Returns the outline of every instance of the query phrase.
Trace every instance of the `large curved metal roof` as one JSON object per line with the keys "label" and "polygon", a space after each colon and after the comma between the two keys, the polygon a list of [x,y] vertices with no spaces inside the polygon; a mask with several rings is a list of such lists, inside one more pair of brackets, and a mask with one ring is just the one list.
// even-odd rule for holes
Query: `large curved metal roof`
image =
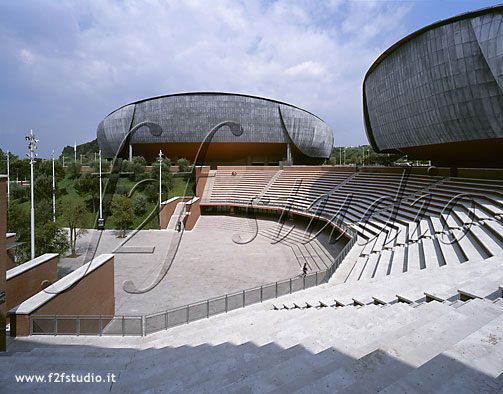
{"label": "large curved metal roof", "polygon": [[162,98],[181,96],[200,95],[222,95],[244,97],[258,99],[268,101],[273,103],[285,105],[300,110],[309,114],[323,121],[324,120],[313,113],[297,106],[284,102],[264,97],[245,94],[239,93],[223,92],[213,91],[215,92],[205,91],[200,92],[183,92],[165,95],[156,96],[148,98],[138,100],[124,105],[111,112],[107,116],[129,105],[137,104],[145,102]]}
{"label": "large curved metal roof", "polygon": [[139,127],[131,137],[130,144],[175,143],[190,143],[203,141],[209,129],[220,122],[230,120],[241,124],[246,134],[238,138],[224,131],[219,132],[212,141],[217,142],[278,143],[293,143],[304,156],[315,158],[329,158],[333,143],[333,133],[330,127],[317,116],[301,108],[276,100],[249,95],[217,92],[192,92],[165,95],[139,100],[120,107],[109,114],[99,125],[97,132],[100,148],[110,156],[118,147],[126,132],[143,122],[157,125],[157,131],[153,133],[143,126]]}

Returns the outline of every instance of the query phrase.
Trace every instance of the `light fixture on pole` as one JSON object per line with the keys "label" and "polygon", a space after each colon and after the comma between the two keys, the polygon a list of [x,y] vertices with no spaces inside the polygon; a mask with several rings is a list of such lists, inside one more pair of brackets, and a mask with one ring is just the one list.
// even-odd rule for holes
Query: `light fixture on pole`
{"label": "light fixture on pole", "polygon": [[56,209],[55,190],[56,190],[55,185],[55,172],[54,153],[54,149],[52,152],[52,179],[53,199],[53,222],[57,221],[56,220]]}
{"label": "light fixture on pole", "polygon": [[161,227],[161,213],[162,195],[162,158],[163,154],[161,149],[159,152],[159,223]]}
{"label": "light fixture on pole", "polygon": [[9,210],[10,208],[10,164],[9,157],[10,153],[7,149],[7,204]]}
{"label": "light fixture on pole", "polygon": [[29,141],[28,148],[29,153],[27,155],[30,159],[30,164],[31,186],[31,259],[33,260],[35,257],[35,228],[34,205],[34,173],[33,169],[34,167],[35,157],[39,155],[34,151],[37,149],[36,143],[40,140],[36,140],[32,130],[30,130],[30,135],[25,137],[26,141]]}
{"label": "light fixture on pole", "polygon": [[77,154],[76,151],[77,153],[76,142],[75,140],[74,147],[74,161],[76,165],[76,158]]}
{"label": "light fixture on pole", "polygon": [[99,209],[98,228],[100,229],[104,229],[103,209],[102,208],[103,201],[102,196],[102,165],[101,150],[99,150]]}

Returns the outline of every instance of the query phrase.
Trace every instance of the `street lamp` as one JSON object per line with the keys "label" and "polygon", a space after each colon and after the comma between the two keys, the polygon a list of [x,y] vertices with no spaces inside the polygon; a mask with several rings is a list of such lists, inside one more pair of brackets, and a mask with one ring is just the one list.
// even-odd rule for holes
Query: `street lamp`
{"label": "street lamp", "polygon": [[55,195],[55,172],[54,153],[54,149],[52,152],[52,180],[53,198],[53,222],[57,221],[56,220],[56,211],[55,206],[56,208]]}
{"label": "street lamp", "polygon": [[103,218],[102,205],[102,161],[101,150],[99,150],[99,194],[100,198],[99,209],[99,218],[101,219]]}
{"label": "street lamp", "polygon": [[344,167],[346,164],[346,147],[344,147]]}
{"label": "street lamp", "polygon": [[35,151],[37,148],[36,144],[40,140],[36,140],[32,130],[30,130],[30,135],[25,137],[26,141],[29,141],[28,148],[29,153],[27,155],[30,159],[30,164],[31,186],[31,247],[31,259],[33,260],[35,257],[35,228],[34,205],[34,170],[33,172],[35,157],[39,155]]}
{"label": "street lamp", "polygon": [[161,228],[161,214],[162,194],[162,188],[161,190],[162,185],[161,178],[162,180],[161,174],[162,176],[162,158],[163,154],[161,149],[159,152],[159,171],[160,169],[159,178],[159,223]]}
{"label": "street lamp", "polygon": [[9,156],[10,154],[8,150],[7,151],[7,205],[9,210],[10,208],[10,167]]}

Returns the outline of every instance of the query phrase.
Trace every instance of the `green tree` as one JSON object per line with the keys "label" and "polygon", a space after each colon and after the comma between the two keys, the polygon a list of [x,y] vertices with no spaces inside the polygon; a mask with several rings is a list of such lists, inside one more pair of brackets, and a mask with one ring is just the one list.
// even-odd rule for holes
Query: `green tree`
{"label": "green tree", "polygon": [[88,197],[90,197],[92,208],[92,213],[96,212],[96,205],[99,198],[99,178],[95,178],[89,173],[84,173],[74,182],[74,187],[77,192],[81,197],[85,199]]}
{"label": "green tree", "polygon": [[[102,159],[101,163],[102,165],[102,169],[101,167],[102,172],[108,172],[109,170],[110,164],[106,159]],[[100,164],[99,158],[98,160],[92,161],[90,164],[90,165],[93,169],[95,173],[99,173],[99,162]]]}
{"label": "green tree", "polygon": [[[47,160],[42,160],[37,163],[35,170],[37,174],[43,174],[52,179],[52,159]],[[55,160],[54,165],[56,183],[65,177],[65,172],[61,162]]]}
{"label": "green tree", "polygon": [[118,225],[121,231],[121,237],[125,237],[127,227],[132,224],[134,216],[133,211],[133,199],[123,195],[115,195],[111,203],[111,212],[113,221]]}
{"label": "green tree", "polygon": [[67,168],[67,170],[69,174],[71,179],[77,179],[81,174],[81,167],[80,162],[71,161],[68,165]]}
{"label": "green tree", "polygon": [[69,244],[71,252],[70,257],[76,257],[76,245],[77,239],[84,235],[87,231],[86,227],[90,220],[89,214],[84,203],[74,199],[68,199],[65,202],[62,215],[62,220],[65,226],[67,226],[69,230]]}
{"label": "green tree", "polygon": [[178,159],[177,164],[179,168],[179,172],[189,172],[190,170],[190,163],[187,159],[183,158],[179,158],[181,159]]}
{"label": "green tree", "polygon": [[34,189],[35,194],[35,198],[49,199],[52,198],[52,178],[42,173],[35,178]]}
{"label": "green tree", "polygon": [[[173,184],[173,174],[170,170],[169,172],[169,167],[166,162],[165,160],[162,164],[162,182],[163,190],[169,191],[172,188]],[[151,176],[152,179],[159,180],[159,163],[153,163],[152,167]],[[158,183],[157,185],[157,193],[158,191]]]}
{"label": "green tree", "polygon": [[[52,207],[48,201],[44,200],[37,200],[35,207],[35,255],[38,256],[45,253],[55,253],[64,254],[68,249],[68,242],[66,238],[66,232],[55,223],[53,222]],[[31,256],[31,227],[29,206],[20,204],[15,200],[10,207],[8,215],[8,231],[16,233],[17,241],[24,243],[16,248],[16,262],[22,263],[28,260]]]}
{"label": "green tree", "polygon": [[16,160],[10,163],[10,174],[11,180],[29,180],[30,178],[30,163],[29,159],[22,159],[20,160]]}
{"label": "green tree", "polygon": [[17,201],[21,203],[29,200],[29,189],[26,187],[24,187],[17,183],[12,183],[11,181],[10,188],[10,192],[11,200],[19,200]]}
{"label": "green tree", "polygon": [[148,202],[146,197],[141,194],[137,194],[134,198],[133,202],[134,204],[134,211],[136,215],[143,215],[146,211],[146,206]]}
{"label": "green tree", "polygon": [[[0,174],[7,174],[7,152],[2,151],[2,149],[0,149]],[[10,167],[11,167],[13,162],[17,160],[18,160],[18,155],[13,155],[10,151],[9,153]]]}
{"label": "green tree", "polygon": [[65,254],[69,247],[68,239],[65,231],[52,221],[46,221],[36,227],[35,237],[36,253],[36,257],[45,253],[58,253],[61,255]]}

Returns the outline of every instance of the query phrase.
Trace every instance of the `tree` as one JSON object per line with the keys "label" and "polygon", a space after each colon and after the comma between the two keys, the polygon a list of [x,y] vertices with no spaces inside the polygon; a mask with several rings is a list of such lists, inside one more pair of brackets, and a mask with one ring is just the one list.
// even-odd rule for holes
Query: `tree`
{"label": "tree", "polygon": [[20,203],[27,201],[28,201],[29,197],[29,189],[24,187],[17,183],[13,183],[11,182],[10,186],[10,190],[11,200],[19,200]]}
{"label": "tree", "polygon": [[71,179],[77,179],[81,174],[81,167],[80,163],[73,161],[72,161],[68,164],[67,169]]}
{"label": "tree", "polygon": [[95,178],[89,173],[83,173],[77,180],[74,184],[74,187],[78,194],[83,198],[90,197],[92,205],[92,213],[96,212],[96,204],[99,197],[99,178]]}
{"label": "tree", "polygon": [[120,237],[125,237],[127,227],[132,223],[134,217],[133,212],[133,200],[123,195],[115,195],[111,203],[111,208],[112,218],[116,224],[120,227],[121,233]]}
{"label": "tree", "polygon": [[19,160],[16,160],[10,163],[10,176],[12,180],[20,180],[29,179],[30,177],[30,163],[29,159],[23,159]]}
{"label": "tree", "polygon": [[48,176],[44,174],[40,174],[35,178],[34,189],[36,198],[48,199],[52,198],[52,177],[48,177]]}
{"label": "tree", "polygon": [[[7,172],[7,152],[3,152],[1,148],[0,151],[0,174],[6,174]],[[10,165],[11,164],[18,159],[18,155],[13,155],[10,151],[9,154]]]}
{"label": "tree", "polygon": [[189,172],[190,170],[190,163],[187,159],[183,158],[179,158],[181,159],[178,159],[177,164],[179,168],[179,172]]}
{"label": "tree", "polygon": [[86,225],[90,222],[89,214],[84,203],[74,199],[67,199],[64,205],[62,217],[63,222],[69,229],[69,244],[71,252],[70,257],[76,257],[76,243],[78,238],[79,238],[87,232]]}
{"label": "tree", "polygon": [[[51,204],[45,200],[37,200],[35,208],[35,252],[36,256],[46,253],[55,253],[64,254],[68,249],[68,241],[64,230],[51,220],[53,220]],[[16,248],[16,262],[22,263],[30,259],[30,252],[31,248],[30,237],[31,233],[30,222],[29,206],[20,204],[15,200],[11,205],[9,210],[7,227],[9,232],[15,232],[17,241],[24,243]]]}
{"label": "tree", "polygon": [[[52,183],[52,159],[44,160],[37,162],[37,166],[35,167],[35,171],[39,174],[43,174],[50,178]],[[54,165],[56,183],[65,177],[65,172],[60,161],[54,160]]]}
{"label": "tree", "polygon": [[136,215],[141,215],[145,213],[146,211],[146,207],[148,202],[146,197],[141,194],[139,194],[135,196],[133,201],[134,205],[134,211]]}
{"label": "tree", "polygon": [[38,226],[35,233],[36,257],[45,253],[56,253],[63,255],[69,249],[69,242],[64,230],[52,221],[47,221]]}
{"label": "tree", "polygon": [[[170,170],[169,172],[169,166],[165,163],[167,162],[163,161],[162,166],[162,182],[163,190],[169,191],[172,187],[173,183],[173,174]],[[159,163],[157,162],[152,164],[151,178],[155,180],[159,180]],[[157,185],[157,193],[158,191],[158,183]]]}

